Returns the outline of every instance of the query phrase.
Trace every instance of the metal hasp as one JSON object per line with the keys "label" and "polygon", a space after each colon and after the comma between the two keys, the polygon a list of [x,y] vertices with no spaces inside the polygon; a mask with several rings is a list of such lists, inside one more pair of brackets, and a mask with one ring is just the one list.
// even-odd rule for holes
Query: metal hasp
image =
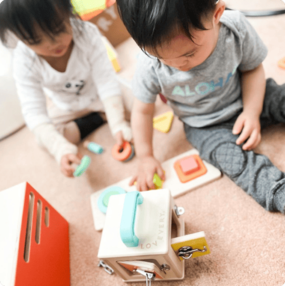
{"label": "metal hasp", "polygon": [[206,249],[205,245],[203,249],[194,249],[190,246],[183,246],[185,247],[181,247],[178,251],[178,256],[184,259],[185,260],[190,259],[192,257],[193,253],[198,252],[202,252],[202,253],[207,251],[207,247]]}
{"label": "metal hasp", "polygon": [[151,286],[151,282],[154,278],[155,277],[154,273],[148,272],[138,269],[135,270],[135,271],[142,275],[146,277],[146,286]]}
{"label": "metal hasp", "polygon": [[98,267],[103,267],[106,272],[110,275],[111,275],[115,272],[114,271],[110,266],[106,264],[101,260],[100,260],[98,264]]}

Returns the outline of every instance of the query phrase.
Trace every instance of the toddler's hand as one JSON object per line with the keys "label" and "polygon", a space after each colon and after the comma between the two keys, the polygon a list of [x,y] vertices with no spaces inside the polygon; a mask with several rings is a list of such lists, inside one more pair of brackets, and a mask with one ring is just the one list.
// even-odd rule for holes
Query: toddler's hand
{"label": "toddler's hand", "polygon": [[80,157],[78,155],[70,154],[66,154],[62,156],[60,163],[61,172],[66,176],[69,177],[73,177],[73,174],[75,170],[72,164],[76,164],[79,165],[81,161]]}
{"label": "toddler's hand", "polygon": [[118,131],[120,132],[117,132],[115,136],[116,142],[116,144],[120,146],[121,147],[123,146],[124,140],[122,131]]}
{"label": "toddler's hand", "polygon": [[123,131],[120,131],[115,134],[116,143],[121,147],[123,146],[124,141],[127,141],[133,143],[131,129],[129,128],[124,129],[125,133],[124,135]]}
{"label": "toddler's hand", "polygon": [[153,177],[156,172],[162,180],[165,180],[165,175],[160,163],[154,158],[155,157],[150,156],[142,159],[140,161],[137,173],[131,180],[129,184],[130,186],[134,184],[135,180],[137,182],[136,186],[138,191],[146,191],[150,189],[155,189],[155,187],[153,183]]}
{"label": "toddler's hand", "polygon": [[260,125],[259,115],[247,112],[247,113],[243,111],[237,119],[233,128],[233,134],[235,135],[240,134],[236,142],[237,146],[241,144],[247,140],[247,142],[242,146],[243,150],[245,150],[249,151],[253,149],[259,144],[261,140]]}

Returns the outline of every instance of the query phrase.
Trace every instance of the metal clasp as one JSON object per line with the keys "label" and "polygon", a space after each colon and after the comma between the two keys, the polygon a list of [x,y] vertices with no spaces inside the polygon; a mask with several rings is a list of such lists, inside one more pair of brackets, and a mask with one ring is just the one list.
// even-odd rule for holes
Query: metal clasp
{"label": "metal clasp", "polygon": [[164,272],[164,274],[167,274],[166,271],[170,271],[171,268],[170,267],[168,264],[162,264],[160,268],[160,270]]}
{"label": "metal clasp", "polygon": [[114,271],[110,266],[106,264],[101,260],[100,259],[98,266],[99,267],[103,267],[106,272],[110,275],[111,275],[115,272]]}
{"label": "metal clasp", "polygon": [[177,216],[178,217],[184,214],[185,212],[184,208],[182,207],[177,207],[175,204],[174,209],[174,210]]}
{"label": "metal clasp", "polygon": [[185,260],[190,259],[192,257],[193,253],[197,252],[201,252],[202,253],[207,251],[207,247],[206,249],[205,245],[203,249],[194,249],[190,246],[183,246],[185,247],[181,247],[178,251],[178,256],[183,258]]}
{"label": "metal clasp", "polygon": [[151,286],[151,282],[154,278],[155,277],[154,273],[148,272],[138,269],[135,270],[135,271],[142,275],[146,277],[146,286]]}

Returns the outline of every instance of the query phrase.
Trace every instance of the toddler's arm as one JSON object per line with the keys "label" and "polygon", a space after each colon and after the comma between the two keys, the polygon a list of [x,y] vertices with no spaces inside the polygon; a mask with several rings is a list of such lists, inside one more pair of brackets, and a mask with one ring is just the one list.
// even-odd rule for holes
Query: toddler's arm
{"label": "toddler's arm", "polygon": [[[77,152],[77,147],[69,142],[59,133],[51,122],[46,110],[46,99],[41,85],[40,74],[36,69],[36,65],[32,63],[30,58],[26,56],[24,52],[20,50],[16,50],[14,54],[14,75],[16,82],[17,90],[21,105],[24,118],[28,127],[34,134],[40,146],[45,147],[61,166],[61,171],[67,176],[72,176],[73,170],[70,164],[80,162],[80,159],[76,156]],[[67,159],[64,162],[63,158]]]}
{"label": "toddler's arm", "polygon": [[243,147],[243,150],[250,150],[255,148],[259,144],[261,139],[260,128],[260,122],[259,118],[262,111],[266,85],[265,74],[263,64],[261,64],[253,70],[245,72],[242,72],[242,79],[241,77],[242,85],[243,111],[237,120],[234,126],[233,130],[233,134],[237,134],[242,133],[239,137],[236,142],[239,145],[247,140]]}
{"label": "toddler's arm", "polygon": [[[126,122],[125,117],[124,107],[123,103],[122,96],[118,95],[116,96],[110,97],[104,100],[103,101],[104,108],[106,113],[110,129],[114,137],[117,133],[121,131],[122,133],[123,139],[127,141],[131,141],[132,139],[132,132],[129,123]],[[118,142],[120,146],[124,142]]]}
{"label": "toddler's arm", "polygon": [[139,159],[139,164],[137,174],[131,179],[130,186],[137,180],[137,189],[140,191],[145,191],[149,189],[154,189],[155,187],[153,183],[153,177],[156,172],[159,175],[161,179],[165,180],[164,172],[159,162],[154,158],[153,153],[152,143],[153,127],[153,116],[155,107],[154,103],[144,103],[135,98],[132,114],[132,127],[137,156]]}
{"label": "toddler's arm", "polygon": [[41,147],[45,147],[49,152],[50,154],[54,156],[57,162],[60,163],[63,156],[67,154],[72,154],[76,155],[78,151],[78,150],[77,146],[71,143],[66,139],[58,132],[53,124],[49,123],[45,123],[38,126],[34,129],[33,128],[33,132],[36,137],[38,143]]}
{"label": "toddler's arm", "polygon": [[241,133],[236,142],[239,145],[243,143],[243,150],[250,150],[255,148],[259,143],[261,139],[260,126],[260,115],[262,111],[265,92],[265,87],[266,83],[265,79],[265,75],[262,63],[267,55],[267,49],[257,33],[245,16],[240,13],[236,14],[237,21],[236,27],[239,32],[240,42],[242,46],[242,55],[240,63],[238,67],[239,71],[241,71],[241,81],[243,105],[243,111],[235,123],[233,130],[233,134],[237,134]]}
{"label": "toddler's arm", "polygon": [[90,24],[85,27],[87,28],[91,38],[92,37],[89,49],[89,57],[91,65],[92,70],[92,74],[93,80],[96,85],[99,97],[103,103],[106,113],[109,125],[113,136],[116,136],[121,130],[123,137],[123,139],[127,141],[131,141],[132,137],[131,129],[128,123],[126,122],[124,110],[123,101],[119,84],[117,81],[114,70],[110,61],[108,58],[107,52],[104,44],[102,40],[101,35],[95,25]]}
{"label": "toddler's arm", "polygon": [[77,146],[73,144],[68,141],[58,132],[53,124],[49,123],[45,123],[36,127],[33,131],[34,135],[35,135],[39,145],[47,149],[51,155],[53,155],[58,163],[60,164],[61,170],[63,174],[69,177],[73,177],[74,169],[72,165],[73,163],[80,164],[80,160],[78,156],[77,157],[78,150]]}

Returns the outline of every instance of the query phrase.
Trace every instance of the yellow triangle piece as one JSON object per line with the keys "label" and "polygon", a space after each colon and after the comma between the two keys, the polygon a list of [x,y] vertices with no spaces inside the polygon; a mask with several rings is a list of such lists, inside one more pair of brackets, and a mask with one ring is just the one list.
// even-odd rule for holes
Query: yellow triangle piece
{"label": "yellow triangle piece", "polygon": [[171,127],[174,116],[173,112],[171,111],[170,111],[154,118],[153,119],[153,127],[159,131],[164,133],[168,133]]}
{"label": "yellow triangle piece", "polygon": [[122,69],[121,68],[117,58],[117,54],[115,50],[108,40],[104,37],[102,37],[102,39],[105,45],[107,51],[108,57],[112,64],[115,71],[118,72]]}

